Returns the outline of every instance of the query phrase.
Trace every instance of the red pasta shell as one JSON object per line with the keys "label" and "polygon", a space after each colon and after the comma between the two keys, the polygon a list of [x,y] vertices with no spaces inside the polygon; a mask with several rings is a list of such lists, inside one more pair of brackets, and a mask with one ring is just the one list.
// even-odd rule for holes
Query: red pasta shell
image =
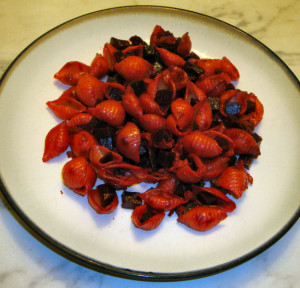
{"label": "red pasta shell", "polygon": [[88,195],[88,201],[91,207],[99,214],[109,214],[113,212],[117,208],[119,201],[116,191],[114,188],[106,184],[103,184],[98,186],[94,189],[89,190]]}
{"label": "red pasta shell", "polygon": [[247,98],[247,100],[253,102],[255,106],[255,110],[254,111],[247,114],[242,115],[239,120],[240,125],[245,127],[247,131],[253,131],[256,126],[260,123],[263,117],[264,111],[264,107],[257,97],[252,93],[250,93]]}
{"label": "red pasta shell", "polygon": [[[227,212],[231,212],[235,210],[236,206],[236,204],[222,192],[219,190],[215,188],[211,187],[204,187],[193,185],[192,187],[192,191],[194,195],[194,200],[195,198],[196,202],[201,202],[198,204],[202,205],[201,200],[201,198],[202,198],[206,199],[204,200],[206,203],[207,199],[212,203],[210,204],[207,205],[211,206],[216,206],[224,208]],[[206,206],[207,204],[206,204],[202,204]]]}
{"label": "red pasta shell", "polygon": [[94,170],[84,157],[76,157],[65,164],[62,170],[62,178],[65,185],[79,195],[84,196],[88,193],[88,191],[92,189],[95,184],[96,180],[96,174]]}
{"label": "red pasta shell", "polygon": [[85,113],[81,113],[77,114],[70,119],[67,124],[68,128],[73,128],[86,125],[90,123],[92,121],[93,117],[92,115]]}
{"label": "red pasta shell", "polygon": [[181,55],[181,56],[185,56],[188,55],[191,49],[192,45],[191,40],[189,36],[188,32],[182,36],[178,46],[177,49],[177,53]]}
{"label": "red pasta shell", "polygon": [[126,112],[127,113],[135,118],[139,120],[142,117],[143,113],[143,109],[140,102],[138,97],[135,94],[132,88],[130,89],[131,86],[128,86],[123,96],[122,100],[122,104]]}
{"label": "red pasta shell", "polygon": [[[189,154],[188,157],[189,161],[186,161],[186,165],[183,166],[176,169],[176,177],[180,180],[185,183],[197,183],[202,179],[204,175],[206,170],[206,166],[205,165],[197,155],[193,154]],[[191,166],[195,166],[196,167],[191,167]],[[189,163],[191,162],[192,164]]]}
{"label": "red pasta shell", "polygon": [[87,109],[87,112],[110,125],[116,127],[123,125],[125,118],[125,111],[122,104],[119,102],[115,100],[111,99],[100,102],[96,107]]}
{"label": "red pasta shell", "polygon": [[196,81],[196,85],[207,95],[213,97],[217,97],[221,95],[225,90],[226,86],[231,82],[231,80],[228,74],[222,72],[222,73],[209,76],[208,76],[201,80],[200,79]]}
{"label": "red pasta shell", "polygon": [[260,148],[256,141],[254,140],[253,136],[246,131],[242,129],[236,128],[225,129],[224,134],[227,136],[233,141],[234,150],[235,154],[239,155],[243,154],[252,155],[252,156],[257,158],[261,153],[260,152]]}
{"label": "red pasta shell", "polygon": [[154,28],[150,37],[150,44],[152,45],[156,45],[158,40],[161,36],[162,35],[163,35],[165,31],[160,25],[156,25]]}
{"label": "red pasta shell", "polygon": [[168,191],[161,189],[155,188],[147,191],[143,193],[140,193],[139,196],[146,204],[156,210],[161,211],[169,211],[184,203],[186,203],[186,200]]}
{"label": "red pasta shell", "polygon": [[185,100],[181,98],[178,98],[172,102],[171,106],[171,110],[176,120],[179,130],[184,130],[190,127],[193,121],[194,117],[194,112],[192,106]]}
{"label": "red pasta shell", "polygon": [[123,158],[121,155],[113,151],[112,151],[105,147],[101,145],[95,144],[90,147],[90,150],[89,159],[92,165],[97,168],[100,168],[110,164],[122,162]]}
{"label": "red pasta shell", "polygon": [[173,114],[171,114],[167,117],[166,122],[166,126],[172,133],[173,134],[180,137],[189,134],[192,130],[192,126],[190,126],[190,128],[183,132],[178,129],[177,122]]}
{"label": "red pasta shell", "polygon": [[145,130],[152,133],[162,130],[166,128],[166,119],[163,117],[159,115],[155,114],[144,114],[140,120],[140,123]]}
{"label": "red pasta shell", "polygon": [[237,81],[239,78],[240,77],[238,69],[233,64],[227,57],[223,57],[221,60],[220,67],[221,65],[220,69],[225,72],[229,75],[232,81]]}
{"label": "red pasta shell", "polygon": [[204,159],[203,162],[206,167],[206,170],[202,179],[208,181],[218,177],[219,176],[220,176],[223,171],[228,167],[228,163],[230,160],[230,158],[229,157],[220,156],[210,159]]}
{"label": "red pasta shell", "polygon": [[68,120],[70,119],[77,114],[84,112],[87,108],[79,102],[75,100],[75,99],[68,96],[64,96],[52,101],[48,101],[46,104],[53,112],[57,117],[63,120]]}
{"label": "red pasta shell", "polygon": [[113,70],[114,66],[116,62],[116,59],[114,53],[118,50],[115,47],[108,43],[105,43],[103,50],[103,54],[108,66],[109,71],[110,70]]}
{"label": "red pasta shell", "polygon": [[156,114],[162,116],[166,115],[165,114],[161,109],[158,103],[147,93],[144,93],[140,95],[139,100],[141,106],[144,113],[147,114]]}
{"label": "red pasta shell", "polygon": [[55,72],[54,78],[65,84],[73,86],[77,85],[77,83],[81,75],[90,73],[90,66],[87,65],[78,61],[70,61],[65,64],[56,74]]}
{"label": "red pasta shell", "polygon": [[127,122],[125,126],[124,127],[120,129],[116,138],[116,146],[122,155],[135,162],[139,162],[140,160],[139,153],[141,142],[141,134],[139,128],[135,124],[131,122]]}
{"label": "red pasta shell", "polygon": [[156,188],[168,191],[172,193],[174,192],[176,187],[178,183],[178,179],[176,178],[175,174],[171,173],[168,176],[168,178],[163,180],[160,180],[157,185]]}
{"label": "red pasta shell", "polygon": [[87,106],[93,107],[104,98],[104,95],[101,82],[94,76],[90,75],[84,75],[79,78],[79,80],[77,86],[77,96],[80,100],[81,102]]}
{"label": "red pasta shell", "polygon": [[143,78],[147,78],[151,76],[153,73],[153,65],[151,64],[147,61],[140,57],[136,56],[129,56],[124,59],[120,62],[115,64],[114,67],[117,72],[125,79],[130,82],[138,80],[142,80]]}
{"label": "red pasta shell", "polygon": [[169,67],[172,66],[176,66],[180,67],[184,66],[185,62],[185,61],[183,58],[176,54],[169,51],[169,50],[162,48],[160,48],[156,47],[157,52],[158,51],[161,58],[164,64]]}
{"label": "red pasta shell", "polygon": [[83,130],[79,132],[70,136],[70,147],[74,155],[74,156],[88,158],[90,153],[90,150],[93,145],[97,144],[97,142],[93,136],[93,135],[86,131]]}
{"label": "red pasta shell", "polygon": [[157,228],[165,217],[165,213],[163,212],[153,212],[153,214],[155,214],[145,221],[141,220],[143,215],[147,213],[149,209],[151,209],[149,206],[145,205],[142,205],[138,206],[133,210],[131,218],[132,222],[136,228],[139,228],[143,230],[149,231]]}
{"label": "red pasta shell", "polygon": [[182,141],[184,149],[189,153],[195,154],[201,157],[205,158],[209,158],[217,156],[222,153],[222,148],[218,145],[217,141],[205,135],[199,131],[194,131],[189,134],[184,136]]}
{"label": "red pasta shell", "polygon": [[[241,197],[244,191],[248,188],[249,178],[249,177],[244,168],[244,165],[242,161],[239,161],[236,166],[231,166],[225,169],[222,173],[218,179],[217,185],[220,187],[227,189],[234,197],[239,198]],[[251,180],[249,181],[252,181],[252,177]]]}
{"label": "red pasta shell", "polygon": [[128,164],[128,163],[121,162],[119,163],[109,163],[101,168],[97,169],[98,178],[117,189],[125,189],[130,186],[143,182],[147,179],[148,175],[147,171],[141,167]]}
{"label": "red pasta shell", "polygon": [[92,62],[90,66],[90,74],[98,78],[100,78],[104,76],[108,73],[108,64],[106,58],[101,54],[97,53]]}
{"label": "red pasta shell", "polygon": [[170,67],[166,69],[161,73],[166,82],[171,81],[174,83],[175,87],[176,90],[180,90],[184,88],[186,85],[188,81],[188,76],[186,72],[181,68],[176,66],[170,66]]}
{"label": "red pasta shell", "polygon": [[213,119],[212,110],[209,102],[207,98],[205,97],[204,99],[193,106],[194,114],[195,115],[194,122],[198,128],[199,131],[205,131],[209,129],[212,123]]}
{"label": "red pasta shell", "polygon": [[207,231],[211,229],[217,225],[223,220],[227,217],[226,210],[222,208],[218,207],[211,207],[199,206],[193,208],[185,213],[179,216],[177,220],[181,223],[195,230],[200,231]]}
{"label": "red pasta shell", "polygon": [[63,122],[59,123],[48,132],[45,139],[45,143],[43,156],[42,158],[43,162],[46,162],[52,159],[66,151],[69,145],[69,135],[66,123],[64,120]]}

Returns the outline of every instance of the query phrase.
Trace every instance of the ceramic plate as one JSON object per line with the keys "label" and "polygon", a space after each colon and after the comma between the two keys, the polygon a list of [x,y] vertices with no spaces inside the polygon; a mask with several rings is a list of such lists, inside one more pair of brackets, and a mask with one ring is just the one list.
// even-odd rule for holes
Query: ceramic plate
{"label": "ceramic plate", "polygon": [[[92,269],[118,276],[146,280],[181,280],[210,275],[233,267],[257,255],[279,239],[299,218],[300,156],[300,112],[299,82],[285,64],[271,51],[258,41],[245,33],[221,21],[196,13],[170,8],[138,6],[105,10],[82,16],[59,26],[39,38],[20,54],[6,72],[1,80],[0,115],[0,148],[1,190],[15,215],[45,244],[67,258]],[[62,185],[60,172],[68,157],[64,155],[44,164],[42,160],[45,136],[50,129],[59,122],[46,107],[46,101],[56,99],[66,87],[57,83],[52,76],[67,62],[75,60],[89,64],[95,55],[111,37],[126,39],[136,34],[147,41],[156,23],[178,36],[188,32],[192,40],[193,50],[201,56],[219,58],[226,56],[238,67],[241,76],[236,88],[257,94],[265,108],[264,118],[256,132],[263,137],[260,156],[250,170],[255,182],[237,202],[237,209],[224,221],[213,230],[203,233],[195,232],[177,223],[175,215],[166,218],[158,229],[148,232],[134,228],[130,220],[131,211],[119,208],[111,215],[97,215],[84,198],[75,194]]]}

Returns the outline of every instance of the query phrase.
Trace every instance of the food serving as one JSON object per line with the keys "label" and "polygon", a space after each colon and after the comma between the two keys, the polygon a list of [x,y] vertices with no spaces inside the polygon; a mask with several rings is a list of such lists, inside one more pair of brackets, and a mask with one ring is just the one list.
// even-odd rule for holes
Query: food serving
{"label": "food serving", "polygon": [[[248,172],[252,163],[260,154],[260,145],[262,138],[254,131],[263,117],[264,107],[254,93],[237,89],[236,84],[240,77],[238,69],[228,58],[215,59],[201,58],[192,50],[192,43],[188,32],[179,37],[157,25],[151,33],[149,44],[136,35],[127,40],[123,40],[111,37],[110,42],[105,43],[102,52],[96,54],[89,65],[76,61],[67,62],[54,76],[58,81],[70,86],[58,99],[47,102],[47,106],[62,121],[50,130],[46,137],[42,161],[47,162],[65,152],[70,159],[62,169],[62,178],[65,185],[79,195],[86,196],[91,207],[99,214],[112,213],[119,205],[125,209],[132,209],[132,222],[138,228],[145,230],[156,229],[166,216],[177,215],[178,222],[198,231],[206,231],[216,226],[235,210],[237,201],[254,181]],[[152,187],[145,192],[130,192],[130,187],[143,182],[149,183]],[[98,178],[104,182],[95,187]]]}

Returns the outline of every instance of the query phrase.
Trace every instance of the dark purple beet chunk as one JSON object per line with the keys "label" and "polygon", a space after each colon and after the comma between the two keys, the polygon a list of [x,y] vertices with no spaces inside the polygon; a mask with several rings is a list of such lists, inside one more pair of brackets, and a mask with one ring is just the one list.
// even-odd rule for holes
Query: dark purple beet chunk
{"label": "dark purple beet chunk", "polygon": [[244,167],[248,170],[250,169],[252,165],[255,158],[256,157],[254,157],[251,155],[240,155],[239,160],[242,160],[244,163]]}
{"label": "dark purple beet chunk", "polygon": [[110,92],[109,93],[110,98],[115,100],[117,101],[121,101],[123,97],[124,92],[116,88],[111,88]]}
{"label": "dark purple beet chunk", "polygon": [[131,37],[130,37],[129,41],[131,42],[132,46],[143,45],[147,45],[147,43],[140,37],[136,35]]}
{"label": "dark purple beet chunk", "polygon": [[170,91],[165,89],[163,90],[158,90],[155,97],[155,102],[156,102],[161,106],[166,106],[171,104],[172,100],[172,91]]}
{"label": "dark purple beet chunk", "polygon": [[199,192],[196,197],[199,202],[203,205],[207,205],[212,206],[210,205],[218,206],[222,206],[224,205],[224,201],[221,199],[209,193],[205,192]]}
{"label": "dark purple beet chunk", "polygon": [[257,143],[259,145],[260,145],[262,141],[262,137],[257,134],[258,133],[253,133],[252,135],[254,139]]}
{"label": "dark purple beet chunk", "polygon": [[105,207],[111,204],[116,194],[116,190],[111,186],[107,184],[104,184],[97,186],[97,190],[99,191],[101,198],[102,207]]}
{"label": "dark purple beet chunk", "polygon": [[130,84],[133,89],[136,96],[138,97],[145,92],[146,92],[147,86],[147,84],[142,80],[138,80],[136,81],[135,81]]}
{"label": "dark purple beet chunk", "polygon": [[121,62],[125,57],[125,55],[121,52],[123,51],[118,50],[114,52],[114,55],[117,63]]}
{"label": "dark purple beet chunk", "polygon": [[246,115],[251,113],[255,111],[256,107],[256,106],[255,102],[248,100],[247,103],[247,108],[245,113]]}
{"label": "dark purple beet chunk", "polygon": [[226,84],[225,91],[230,90],[231,90],[235,89],[235,86],[231,83],[230,82],[227,86]]}
{"label": "dark purple beet chunk", "polygon": [[145,222],[155,215],[155,214],[151,208],[149,206],[148,208],[144,214],[142,215],[140,219],[139,218],[140,223],[144,223]]}
{"label": "dark purple beet chunk", "polygon": [[156,132],[152,133],[151,137],[153,142],[158,144],[159,143],[164,140],[167,142],[173,141],[172,140],[172,134],[169,130],[165,129],[162,129]]}
{"label": "dark purple beet chunk", "polygon": [[124,191],[121,196],[122,202],[121,207],[127,209],[134,209],[138,206],[142,205],[142,201],[141,199],[136,192],[132,192]]}
{"label": "dark purple beet chunk", "polygon": [[199,66],[195,63],[193,63],[186,61],[185,65],[182,67],[184,71],[188,74],[189,78],[193,81],[197,79],[200,75],[204,73],[204,70]]}
{"label": "dark purple beet chunk", "polygon": [[110,42],[110,44],[116,48],[116,49],[121,50],[122,50],[130,46],[130,42],[126,40],[124,40],[118,39],[114,37],[111,37]]}
{"label": "dark purple beet chunk", "polygon": [[171,151],[161,150],[159,150],[157,154],[157,158],[156,160],[158,164],[159,165],[164,168],[168,168],[172,167],[173,163],[173,162],[175,159],[175,153]]}

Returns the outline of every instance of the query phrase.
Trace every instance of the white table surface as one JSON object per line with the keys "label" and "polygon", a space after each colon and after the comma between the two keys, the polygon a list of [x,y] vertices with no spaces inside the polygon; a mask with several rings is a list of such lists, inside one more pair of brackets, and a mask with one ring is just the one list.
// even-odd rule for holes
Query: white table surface
{"label": "white table surface", "polygon": [[[231,287],[270,287],[274,288],[289,287],[300,287],[300,229],[299,220],[286,235],[266,251],[249,261],[228,271],[210,277],[182,282],[160,283],[141,282],[113,277],[89,270],[65,259],[43,245],[22,227],[11,214],[8,207],[0,200],[0,288],[13,287],[53,287],[57,288],[64,287],[132,287],[173,287]],[[173,1],[169,0],[157,1],[118,1],[83,1],[75,0],[71,1],[63,0],[45,1],[32,0],[22,1],[12,0],[8,1],[2,0],[0,4],[0,77],[19,53],[36,38],[50,29],[72,18],[91,12],[112,7],[130,5],[160,5],[181,8],[198,12],[212,16],[229,23],[245,31],[261,41],[278,55],[290,68],[299,80],[300,74],[300,38],[298,30],[300,26],[300,1],[294,0],[249,1],[243,0],[202,1],[198,0]]]}

